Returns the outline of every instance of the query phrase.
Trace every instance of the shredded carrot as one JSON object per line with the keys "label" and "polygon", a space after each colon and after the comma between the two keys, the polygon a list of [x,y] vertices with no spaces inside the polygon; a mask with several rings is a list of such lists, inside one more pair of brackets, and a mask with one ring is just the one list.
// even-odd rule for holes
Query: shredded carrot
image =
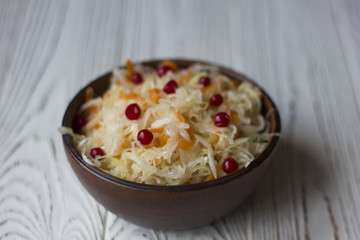
{"label": "shredded carrot", "polygon": [[152,144],[148,144],[150,145],[144,145],[142,146],[146,149],[151,149],[153,147]]}
{"label": "shredded carrot", "polygon": [[[91,100],[92,98],[93,100],[94,91],[92,87],[88,87],[87,89],[86,87],[85,94],[85,98],[86,102]],[[86,111],[86,113],[90,115],[93,114],[97,113],[99,111],[99,107],[95,106],[91,106],[93,107],[89,107]]]}
{"label": "shredded carrot", "polygon": [[230,112],[230,121],[232,122],[236,121],[238,117],[238,113],[236,111],[232,110]]}
{"label": "shredded carrot", "polygon": [[205,181],[210,181],[215,179],[214,175],[211,173],[206,179]]}
{"label": "shredded carrot", "polygon": [[187,70],[187,71],[184,81],[186,83],[188,83],[190,80],[191,75],[191,71],[189,67]]}
{"label": "shredded carrot", "polygon": [[[214,180],[215,178],[212,172],[206,179],[206,181]],[[217,174],[219,173],[220,169],[220,165],[218,164],[215,165]]]}
{"label": "shredded carrot", "polygon": [[129,141],[125,140],[122,142],[121,141],[120,148],[122,148],[123,149],[131,147],[131,143]]}
{"label": "shredded carrot", "polygon": [[152,133],[156,133],[160,134],[165,130],[162,128],[152,128],[154,129],[149,129]]}
{"label": "shredded carrot", "polygon": [[177,72],[178,71],[178,67],[177,66],[173,61],[169,60],[164,60],[163,63],[163,65],[165,65],[171,68],[173,72]]}
{"label": "shredded carrot", "polygon": [[92,131],[97,130],[102,126],[103,122],[103,119],[100,120],[100,121],[93,126],[89,127],[91,128],[86,129],[85,133],[86,132],[94,132]]}
{"label": "shredded carrot", "polygon": [[159,103],[160,96],[159,93],[160,95],[160,90],[156,88],[152,89],[151,89],[149,93],[149,99],[153,102],[157,104]]}
{"label": "shredded carrot", "polygon": [[118,97],[121,99],[128,100],[132,99],[143,100],[145,99],[143,98],[138,94],[136,93],[128,93],[130,94],[125,94]]}
{"label": "shredded carrot", "polygon": [[126,77],[127,81],[131,82],[132,81],[132,77],[135,72],[134,69],[134,67],[131,61],[129,60],[127,60],[126,63],[126,68],[128,72]]}
{"label": "shredded carrot", "polygon": [[86,87],[85,94],[85,100],[88,101],[92,99],[93,97],[93,95],[94,91],[92,87],[88,87],[87,89]]}
{"label": "shredded carrot", "polygon": [[195,142],[195,138],[191,129],[188,129],[186,130],[190,137],[190,141],[185,140],[187,139],[181,138],[180,140],[179,147],[183,150],[192,150],[194,146]]}
{"label": "shredded carrot", "polygon": [[106,94],[105,92],[104,99],[105,99],[109,98],[111,95],[110,91],[109,93],[108,91]]}
{"label": "shredded carrot", "polygon": [[221,169],[220,165],[218,164],[215,165],[217,173],[219,173]]}
{"label": "shredded carrot", "polygon": [[90,107],[86,110],[87,114],[92,115],[90,114],[95,114],[102,108],[97,106],[93,106],[91,107]]}
{"label": "shredded carrot", "polygon": [[194,144],[193,142],[189,142],[184,139],[183,138],[180,142],[180,145],[179,145],[182,150],[186,150],[188,151],[193,149]]}
{"label": "shredded carrot", "polygon": [[185,120],[181,113],[179,112],[177,108],[176,107],[174,111],[177,117],[181,122],[185,122]]}
{"label": "shredded carrot", "polygon": [[163,146],[166,145],[167,142],[169,137],[169,136],[165,134],[159,137],[160,144]]}
{"label": "shredded carrot", "polygon": [[183,138],[180,140],[179,147],[183,150],[192,150],[194,146],[195,140],[195,138],[192,134],[190,135],[191,141],[187,141],[187,140]]}
{"label": "shredded carrot", "polygon": [[211,144],[215,145],[218,141],[218,135],[213,134],[214,136],[215,137],[211,140]]}
{"label": "shredded carrot", "polygon": [[153,166],[159,165],[161,161],[159,158],[153,158],[155,159],[151,159],[150,161]]}
{"label": "shredded carrot", "polygon": [[129,60],[127,60],[126,63],[126,67],[130,76],[132,76],[134,73],[135,72],[134,69],[132,62]]}
{"label": "shredded carrot", "polygon": [[128,93],[130,94],[125,94],[118,97],[121,99],[127,99],[125,100],[135,98],[139,97],[139,94],[135,93]]}
{"label": "shredded carrot", "polygon": [[216,132],[212,132],[211,136],[217,136],[215,137],[219,136],[220,132],[218,131],[214,131]]}
{"label": "shredded carrot", "polygon": [[237,80],[231,80],[234,85],[237,86],[241,83]]}
{"label": "shredded carrot", "polygon": [[221,78],[219,79],[213,84],[207,87],[202,88],[201,90],[203,93],[212,92],[216,89],[216,87],[224,80]]}
{"label": "shredded carrot", "polygon": [[211,141],[210,139],[211,144],[215,144],[214,145],[218,142],[219,138],[219,134],[220,134],[217,130],[216,132],[212,132],[211,135]]}

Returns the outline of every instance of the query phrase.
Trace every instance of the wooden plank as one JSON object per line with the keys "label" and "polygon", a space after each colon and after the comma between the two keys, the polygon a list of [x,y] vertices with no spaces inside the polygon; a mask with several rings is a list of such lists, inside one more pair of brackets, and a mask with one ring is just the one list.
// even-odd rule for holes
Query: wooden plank
{"label": "wooden plank", "polygon": [[100,239],[103,234],[103,221],[105,214],[104,209],[95,202],[81,186],[69,167],[63,150],[61,138],[57,130],[67,103],[70,97],[67,86],[71,83],[69,79],[62,82],[61,64],[51,64],[56,58],[60,35],[63,31],[65,19],[68,9],[68,2],[46,3],[33,3],[28,5],[13,1],[12,5],[13,11],[9,13],[7,21],[15,21],[14,26],[21,26],[13,15],[17,15],[25,12],[25,19],[19,18],[24,26],[19,27],[20,35],[14,34],[19,37],[18,43],[15,47],[13,58],[8,69],[1,69],[6,71],[3,87],[1,107],[1,150],[4,155],[1,159],[0,176],[0,239]]}
{"label": "wooden plank", "polygon": [[[9,239],[244,239],[360,239],[360,212],[359,199],[360,151],[357,145],[359,141],[360,99],[357,93],[360,89],[359,16],[360,6],[357,1],[330,0],[326,1],[218,1],[151,1],[126,1],[101,2],[91,1],[38,2],[0,1],[0,143],[0,151],[4,156],[0,161],[0,238]],[[274,164],[255,193],[231,214],[205,227],[187,231],[156,231],[139,227],[118,218],[96,203],[80,185],[65,159],[60,136],[56,131],[67,103],[80,87],[97,76],[128,59],[138,60],[180,56],[208,60],[228,66],[245,73],[261,84],[273,97],[280,110],[283,124],[283,138]]]}

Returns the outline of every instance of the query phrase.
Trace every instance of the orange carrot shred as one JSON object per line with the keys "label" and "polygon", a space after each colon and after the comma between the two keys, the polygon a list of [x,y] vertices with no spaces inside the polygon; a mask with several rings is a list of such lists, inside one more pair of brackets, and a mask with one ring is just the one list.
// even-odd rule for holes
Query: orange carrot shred
{"label": "orange carrot shred", "polygon": [[206,179],[205,181],[210,181],[215,179],[214,175],[211,173]]}
{"label": "orange carrot shred", "polygon": [[221,168],[219,164],[215,164],[217,174],[218,173],[219,173]]}
{"label": "orange carrot shred", "polygon": [[202,88],[201,91],[204,93],[209,92],[213,92],[216,88],[223,80],[221,77],[220,79],[219,79],[213,84],[207,87]]}
{"label": "orange carrot shred", "polygon": [[93,95],[94,91],[92,87],[88,87],[87,89],[86,87],[85,96],[85,100],[88,101],[92,99],[93,97]]}
{"label": "orange carrot shred", "polygon": [[156,88],[152,89],[151,89],[149,93],[149,99],[153,102],[157,104],[159,103],[160,96],[159,93],[160,95],[160,90]]}
{"label": "orange carrot shred", "polygon": [[96,123],[95,125],[88,129],[88,131],[92,131],[97,130],[102,126],[103,119],[101,119],[100,122]]}
{"label": "orange carrot shred", "polygon": [[97,113],[100,109],[100,108],[96,106],[91,106],[93,107],[89,107],[86,111],[88,115],[89,113],[89,115]]}
{"label": "orange carrot shred", "polygon": [[237,80],[232,80],[232,83],[236,86],[237,86],[241,83]]}
{"label": "orange carrot shred", "polygon": [[128,99],[135,98],[139,97],[139,94],[135,93],[128,93],[130,94],[125,94],[120,96],[121,99]]}
{"label": "orange carrot shred", "polygon": [[170,60],[164,60],[163,63],[163,65],[165,65],[171,68],[173,72],[177,72],[178,70],[178,68],[176,64],[174,64],[176,63]]}
{"label": "orange carrot shred", "polygon": [[153,166],[155,166],[159,164],[160,164],[161,160],[158,158],[153,158],[155,159],[151,159],[150,161]]}
{"label": "orange carrot shred", "polygon": [[179,109],[176,109],[174,110],[177,117],[181,122],[185,122],[185,120],[181,113],[177,110]]}
{"label": "orange carrot shred", "polygon": [[131,143],[129,141],[125,140],[120,143],[120,148],[124,149],[127,148],[131,147]]}
{"label": "orange carrot shred", "polygon": [[190,80],[191,75],[191,71],[189,67],[187,70],[187,71],[184,81],[186,83],[188,83]]}
{"label": "orange carrot shred", "polygon": [[152,133],[156,133],[160,134],[165,130],[162,128],[152,128],[154,129],[149,129]]}
{"label": "orange carrot shred", "polygon": [[[206,181],[214,180],[215,178],[212,172],[206,179]],[[220,165],[218,164],[215,165],[217,174],[219,173],[220,169]]]}
{"label": "orange carrot shred", "polygon": [[180,141],[180,144],[179,145],[182,150],[192,150],[194,146],[194,138],[195,137],[191,136],[191,140],[190,142],[185,139],[182,138]]}
{"label": "orange carrot shred", "polygon": [[186,131],[187,131],[190,137],[190,141],[185,140],[187,139],[182,138],[180,141],[179,147],[183,150],[192,150],[194,146],[195,142],[195,138],[193,134],[191,129],[187,129]]}
{"label": "orange carrot shred", "polygon": [[126,63],[126,67],[128,71],[130,76],[132,76],[134,73],[134,68],[132,62],[129,60],[127,60]]}
{"label": "orange carrot shred", "polygon": [[232,110],[230,112],[230,121],[233,122],[237,120],[238,116],[237,112]]}
{"label": "orange carrot shred", "polygon": [[134,69],[134,67],[131,61],[129,60],[127,60],[126,63],[126,68],[128,72],[126,76],[127,81],[132,82],[132,77],[135,72]]}
{"label": "orange carrot shred", "polygon": [[[91,100],[92,98],[93,100],[94,91],[92,87],[88,87],[87,89],[86,87],[85,94],[85,98],[86,102]],[[99,107],[95,106],[91,106],[93,107],[89,107],[86,111],[86,113],[90,115],[98,112],[99,111]]]}
{"label": "orange carrot shred", "polygon": [[129,100],[131,99],[144,100],[144,98],[142,98],[139,94],[135,93],[130,93],[128,94],[127,94],[119,96],[120,99]]}
{"label": "orange carrot shred", "polygon": [[163,146],[166,145],[167,142],[169,137],[169,136],[165,134],[159,137],[160,144]]}

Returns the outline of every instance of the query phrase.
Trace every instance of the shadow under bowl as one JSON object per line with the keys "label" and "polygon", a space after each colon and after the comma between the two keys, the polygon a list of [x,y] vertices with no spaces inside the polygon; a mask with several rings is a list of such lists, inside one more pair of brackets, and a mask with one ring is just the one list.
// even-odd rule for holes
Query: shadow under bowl
{"label": "shadow under bowl", "polygon": [[[203,183],[175,186],[160,186],[137,183],[121,179],[108,174],[84,161],[73,143],[72,138],[68,135],[63,135],[63,142],[68,160],[77,177],[90,194],[103,206],[121,218],[139,225],[155,229],[170,230],[189,229],[210,223],[228,213],[235,208],[251,194],[271,162],[270,156],[276,146],[279,139],[278,135],[272,136],[266,147],[252,162],[249,166],[224,177]],[[243,75],[221,66],[203,61],[172,59],[181,68],[185,68],[195,63],[201,63],[218,66],[221,72],[231,78],[240,81],[249,81],[260,89],[262,93],[263,113],[269,113],[271,128],[271,133],[280,133],[280,120],[277,108],[266,92],[250,79]],[[70,102],[64,116],[62,126],[71,127],[73,121],[85,99],[85,88],[93,87],[95,96],[101,96],[110,86],[111,73],[107,73],[93,81],[81,90]],[[162,60],[153,60],[140,63],[156,68]]]}

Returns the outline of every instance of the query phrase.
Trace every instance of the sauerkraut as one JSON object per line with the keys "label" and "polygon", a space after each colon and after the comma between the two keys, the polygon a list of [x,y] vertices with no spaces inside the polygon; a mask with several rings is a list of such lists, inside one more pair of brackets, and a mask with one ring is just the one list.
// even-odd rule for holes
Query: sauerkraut
{"label": "sauerkraut", "polygon": [[[237,165],[235,170],[247,167],[252,161],[265,147],[271,136],[269,132],[269,121],[261,114],[262,104],[260,90],[249,82],[238,82],[219,72],[218,68],[214,66],[195,64],[185,69],[178,69],[175,63],[171,61],[164,61],[162,66],[166,66],[163,72],[140,64],[133,66],[129,60],[126,68],[121,69],[117,68],[113,69],[112,85],[102,97],[93,98],[91,87],[86,92],[86,102],[82,105],[80,115],[86,118],[86,123],[74,132],[71,128],[60,127],[61,134],[70,134],[78,150],[86,162],[93,165],[114,176],[130,181],[141,183],[157,185],[176,185],[198,183],[216,179],[227,174],[225,163],[229,158],[235,160]],[[131,121],[125,113],[128,106],[133,103],[137,104],[141,111],[140,117]],[[138,132],[144,128],[152,132],[153,138],[150,144],[144,145],[138,140]],[[229,117],[227,125],[219,128],[214,121],[217,113],[225,113]],[[175,81],[177,87],[172,94],[166,93],[164,88],[171,80]],[[217,94],[221,95],[222,101],[219,106],[213,106],[210,99]],[[101,148],[103,154],[96,156],[90,152],[95,148]],[[200,78],[209,77],[210,83],[201,82]],[[134,74],[140,75],[140,80],[134,79]]]}

